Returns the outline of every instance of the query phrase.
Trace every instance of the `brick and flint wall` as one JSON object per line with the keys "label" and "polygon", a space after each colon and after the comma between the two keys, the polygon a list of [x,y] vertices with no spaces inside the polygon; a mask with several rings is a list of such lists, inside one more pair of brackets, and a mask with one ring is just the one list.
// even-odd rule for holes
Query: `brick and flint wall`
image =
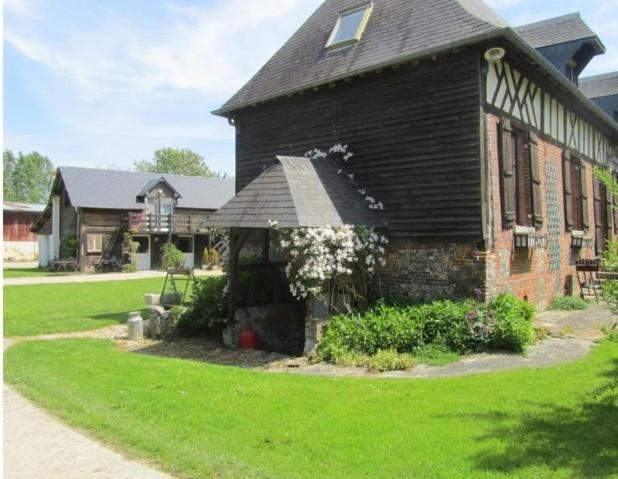
{"label": "brick and flint wall", "polygon": [[578,286],[575,269],[575,260],[581,257],[590,258],[594,256],[594,213],[592,165],[582,160],[589,199],[588,204],[588,216],[590,220],[590,230],[586,232],[586,236],[592,238],[591,247],[579,249],[571,248],[571,234],[567,231],[564,212],[563,165],[563,149],[555,144],[545,141],[540,137],[538,143],[543,219],[543,224],[539,229],[539,233],[548,236],[548,247],[541,249],[516,249],[514,246],[513,229],[504,229],[501,199],[501,186],[499,140],[500,117],[487,113],[486,117],[488,173],[491,183],[489,194],[490,214],[488,219],[490,226],[486,270],[486,291],[488,297],[493,297],[503,291],[510,291],[518,296],[542,307],[548,304],[554,296],[577,291]]}

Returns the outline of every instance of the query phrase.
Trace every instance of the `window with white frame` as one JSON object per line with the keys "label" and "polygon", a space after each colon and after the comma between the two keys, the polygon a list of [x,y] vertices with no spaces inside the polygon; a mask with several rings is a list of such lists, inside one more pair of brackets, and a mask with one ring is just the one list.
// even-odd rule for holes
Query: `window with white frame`
{"label": "window with white frame", "polygon": [[352,9],[341,12],[337,21],[326,44],[326,48],[334,48],[352,45],[360,41],[367,24],[373,8],[373,4],[369,3]]}
{"label": "window with white frame", "polygon": [[102,249],[103,243],[103,234],[87,234],[87,253],[101,253],[103,248]]}

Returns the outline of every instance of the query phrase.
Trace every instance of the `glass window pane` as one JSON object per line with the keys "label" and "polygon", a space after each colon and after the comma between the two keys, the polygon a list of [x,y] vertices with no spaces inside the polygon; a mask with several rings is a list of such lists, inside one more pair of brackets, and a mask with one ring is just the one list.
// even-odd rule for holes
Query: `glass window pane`
{"label": "glass window pane", "polygon": [[346,14],[342,14],[339,23],[338,28],[333,39],[332,44],[336,44],[342,42],[354,39],[357,33],[365,13],[366,9],[362,9]]}
{"label": "glass window pane", "polygon": [[148,237],[142,237],[134,236],[132,240],[137,243],[139,244],[136,253],[140,254],[144,254],[149,252],[149,241]]}
{"label": "glass window pane", "polygon": [[183,253],[192,253],[193,251],[193,238],[191,237],[186,237],[182,236],[184,237],[178,237],[176,241],[176,247]]}

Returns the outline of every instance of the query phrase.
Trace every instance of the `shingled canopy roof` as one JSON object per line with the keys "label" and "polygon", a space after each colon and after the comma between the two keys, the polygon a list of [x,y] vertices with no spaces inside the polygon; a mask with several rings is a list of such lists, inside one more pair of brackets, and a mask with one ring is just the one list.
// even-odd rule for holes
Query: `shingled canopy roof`
{"label": "shingled canopy roof", "polygon": [[432,50],[440,50],[503,29],[508,24],[481,0],[373,0],[373,11],[360,42],[351,48],[326,51],[325,46],[341,12],[367,2],[355,0],[326,0],[300,28],[251,80],[222,107],[214,113],[222,115],[249,105],[381,67]]}
{"label": "shingled canopy roof", "polygon": [[268,168],[219,210],[208,217],[203,225],[215,227],[258,228],[270,228],[270,221],[276,221],[279,227],[288,228],[353,225],[384,226],[384,221],[377,211],[369,209],[364,198],[338,171],[336,163],[331,160],[278,156],[276,163]]}
{"label": "shingled canopy roof", "polygon": [[573,13],[536,22],[515,28],[515,31],[534,48],[542,48],[548,46],[579,40],[588,39],[593,39],[595,45],[601,54],[605,49],[595,33],[582,19],[579,13]]}
{"label": "shingled canopy roof", "polygon": [[618,72],[613,72],[611,73],[603,74],[579,79],[579,88],[590,98],[599,98],[607,96],[618,95]]}

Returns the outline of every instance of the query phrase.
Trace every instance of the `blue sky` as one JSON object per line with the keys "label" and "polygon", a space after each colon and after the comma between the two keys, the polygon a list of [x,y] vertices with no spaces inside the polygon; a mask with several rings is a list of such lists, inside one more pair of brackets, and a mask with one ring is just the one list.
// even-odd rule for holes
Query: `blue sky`
{"label": "blue sky", "polygon": [[[48,156],[57,165],[65,165],[128,169],[137,161],[150,158],[154,150],[163,146],[186,147],[200,153],[215,170],[234,172],[234,131],[224,120],[210,114],[240,87],[276,50],[322,1],[313,0],[4,0],[4,148],[25,152],[35,150]],[[607,45],[608,53],[592,61],[584,74],[593,74],[618,70],[618,0],[489,0],[490,4],[514,26],[577,10]]]}

